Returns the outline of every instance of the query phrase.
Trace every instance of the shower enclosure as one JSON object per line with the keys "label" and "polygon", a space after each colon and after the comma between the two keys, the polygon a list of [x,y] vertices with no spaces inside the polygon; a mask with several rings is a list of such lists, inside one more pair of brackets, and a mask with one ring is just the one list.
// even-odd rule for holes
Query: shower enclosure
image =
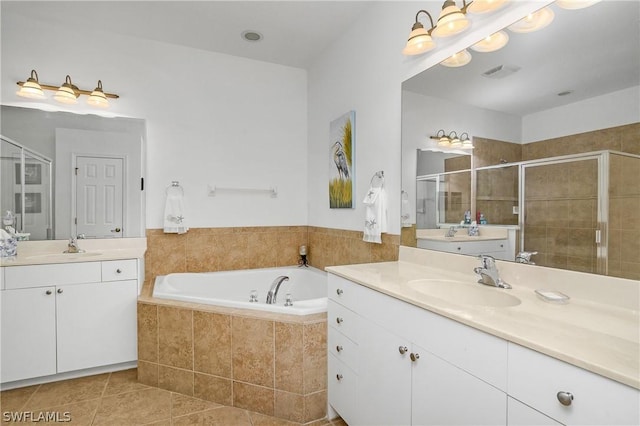
{"label": "shower enclosure", "polygon": [[[427,224],[442,228],[459,224],[467,207],[473,212],[473,219],[482,212],[489,225],[518,227],[517,251],[538,252],[530,259],[538,265],[630,278],[634,278],[640,269],[640,181],[637,175],[640,170],[640,156],[612,151],[598,151],[586,153],[539,159],[421,176],[417,177],[417,225]],[[426,208],[431,201],[436,205],[431,208]],[[422,214],[420,206],[425,206]]]}
{"label": "shower enclosure", "polygon": [[0,135],[0,212],[4,218],[8,211],[14,219],[13,225],[17,232],[23,234],[22,239],[44,240],[53,238],[52,223],[52,160],[31,150],[8,138]]}

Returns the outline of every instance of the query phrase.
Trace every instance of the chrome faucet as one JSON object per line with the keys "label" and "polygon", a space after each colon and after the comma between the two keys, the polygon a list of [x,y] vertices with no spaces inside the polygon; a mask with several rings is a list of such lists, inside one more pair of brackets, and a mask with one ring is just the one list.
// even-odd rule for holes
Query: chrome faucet
{"label": "chrome faucet", "polygon": [[80,249],[77,240],[77,238],[73,237],[72,236],[69,240],[68,246],[67,250],[64,251],[64,253],[74,254],[75,253],[80,253],[84,251]]}
{"label": "chrome faucet", "polygon": [[277,296],[281,283],[289,280],[289,276],[278,276],[273,282],[267,295],[266,302],[268,304],[275,304],[276,302]]}
{"label": "chrome faucet", "polygon": [[448,230],[446,234],[445,233],[445,237],[450,238],[454,237],[457,231],[457,230],[456,226],[451,226]]}
{"label": "chrome faucet", "polygon": [[521,263],[535,265],[535,263],[531,261],[531,256],[538,254],[538,252],[537,251],[531,252],[522,251],[517,254],[515,258],[515,262],[517,263]]}
{"label": "chrome faucet", "polygon": [[499,288],[508,289],[513,288],[499,277],[499,272],[495,263],[495,258],[487,255],[481,255],[477,257],[481,260],[481,266],[474,268],[474,272],[480,276],[478,283]]}

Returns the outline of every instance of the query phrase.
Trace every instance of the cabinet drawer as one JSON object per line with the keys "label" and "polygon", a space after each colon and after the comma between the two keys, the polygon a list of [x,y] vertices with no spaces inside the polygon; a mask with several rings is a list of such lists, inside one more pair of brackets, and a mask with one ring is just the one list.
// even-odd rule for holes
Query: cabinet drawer
{"label": "cabinet drawer", "polygon": [[357,352],[358,348],[357,344],[352,341],[340,332],[329,326],[328,331],[328,338],[327,342],[328,346],[328,352],[336,358],[343,362],[347,366],[356,372],[358,371]]}
{"label": "cabinet drawer", "polygon": [[356,393],[357,374],[330,354],[328,357],[328,402],[338,413],[346,423],[351,425],[358,424],[356,415],[357,411],[356,402]]}
{"label": "cabinet drawer", "polygon": [[329,299],[328,306],[327,319],[329,326],[334,328],[353,341],[357,343],[358,315],[341,305]]}
{"label": "cabinet drawer", "polygon": [[102,281],[109,281],[132,280],[137,278],[137,260],[133,259],[125,260],[106,261],[102,262]]}
{"label": "cabinet drawer", "polygon": [[5,289],[14,289],[45,286],[99,282],[101,281],[101,262],[82,262],[80,263],[52,264],[7,267],[5,271]]}
{"label": "cabinet drawer", "polygon": [[[640,423],[640,391],[635,389],[537,352],[509,342],[508,386],[509,394],[515,398],[564,424],[630,425]],[[558,392],[569,392],[574,396],[569,406],[560,404]]]}
{"label": "cabinet drawer", "polygon": [[358,284],[355,283],[338,276],[328,273],[328,295],[329,299],[333,300],[353,310],[357,306],[364,288]]}

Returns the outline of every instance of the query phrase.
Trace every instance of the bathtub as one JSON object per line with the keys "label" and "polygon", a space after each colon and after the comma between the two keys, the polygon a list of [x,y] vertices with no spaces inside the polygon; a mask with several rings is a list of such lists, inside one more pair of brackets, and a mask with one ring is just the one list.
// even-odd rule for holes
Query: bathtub
{"label": "bathtub", "polygon": [[[297,315],[308,315],[327,311],[327,282],[326,273],[314,268],[285,267],[203,273],[177,273],[156,277],[153,293],[153,297],[235,308],[265,311]],[[289,280],[283,281],[278,292],[276,304],[266,304],[266,297],[273,281],[280,276],[288,276]],[[285,306],[286,294],[292,295],[293,306]],[[252,293],[257,294],[258,302],[249,302]]]}

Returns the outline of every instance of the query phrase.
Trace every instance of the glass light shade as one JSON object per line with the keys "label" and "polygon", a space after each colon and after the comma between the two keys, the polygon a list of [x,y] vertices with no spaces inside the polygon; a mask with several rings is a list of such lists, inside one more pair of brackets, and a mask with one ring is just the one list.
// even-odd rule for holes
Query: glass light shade
{"label": "glass light shade", "polygon": [[494,11],[498,9],[504,5],[507,0],[474,0],[467,8],[467,12],[475,14],[482,14]]}
{"label": "glass light shade", "polygon": [[16,93],[18,95],[22,97],[33,99],[44,99],[45,95],[43,90],[37,80],[33,79],[34,78],[29,78],[20,88]]}
{"label": "glass light shade", "polygon": [[54,96],[55,100],[61,103],[68,104],[77,104],[77,99],[74,89],[69,86],[65,83],[59,88]]}
{"label": "glass light shade", "polygon": [[420,54],[426,52],[435,48],[435,43],[432,38],[424,27],[419,27],[411,31],[406,45],[402,52],[405,55],[415,55]]}
{"label": "glass light shade", "polygon": [[463,66],[467,64],[471,61],[472,57],[470,53],[466,49],[459,52],[446,59],[439,64],[441,65],[451,67],[459,67]]}
{"label": "glass light shade", "polygon": [[435,28],[432,32],[432,35],[439,37],[445,37],[457,34],[465,30],[469,25],[469,21],[457,6],[453,5],[446,6],[448,7],[443,8],[441,12]]}
{"label": "glass light shade", "polygon": [[556,0],[555,4],[560,7],[564,9],[568,9],[572,10],[585,8],[594,5],[602,0]]}
{"label": "glass light shade", "polygon": [[491,52],[499,50],[507,44],[509,40],[508,34],[504,31],[499,31],[491,35],[470,47],[472,50],[483,53]]}
{"label": "glass light shade", "polygon": [[448,137],[446,136],[441,136],[438,142],[439,147],[440,146],[450,146],[450,141]]}
{"label": "glass light shade", "polygon": [[456,135],[451,141],[451,147],[460,147],[462,146],[462,142]]}
{"label": "glass light shade", "polygon": [[554,20],[554,12],[549,7],[545,7],[513,24],[508,27],[509,30],[516,33],[527,33],[539,30],[549,25]]}
{"label": "glass light shade", "polygon": [[109,104],[108,100],[105,95],[102,91],[94,90],[88,98],[87,100],[87,104],[98,107],[106,108],[110,105]]}

